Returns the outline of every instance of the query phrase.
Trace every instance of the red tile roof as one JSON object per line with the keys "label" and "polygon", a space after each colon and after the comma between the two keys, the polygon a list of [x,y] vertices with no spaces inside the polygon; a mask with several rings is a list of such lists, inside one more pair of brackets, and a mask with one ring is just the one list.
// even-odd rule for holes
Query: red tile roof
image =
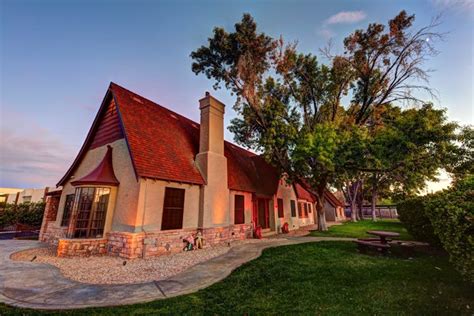
{"label": "red tile roof", "polygon": [[329,191],[325,191],[325,195],[326,201],[327,201],[334,207],[341,206],[339,207],[344,207],[344,203],[336,197],[333,193]]}
{"label": "red tile roof", "polygon": [[305,189],[300,184],[296,183],[294,185],[297,197],[299,198],[297,199],[303,199],[313,203],[316,202],[316,198],[309,192]]}
{"label": "red tile roof", "polygon": [[[204,184],[205,182],[196,166],[194,161],[199,149],[199,124],[130,91],[116,84],[111,83],[103,102],[84,144],[74,163],[57,185],[62,185],[70,178],[82,158],[90,147],[96,133],[100,126],[100,122],[108,107],[108,103],[113,98],[118,111],[121,127],[127,141],[136,175],[141,177],[195,184]],[[276,192],[279,180],[279,172],[265,161],[262,157],[226,141],[225,140],[224,151],[228,166],[228,185],[229,189],[252,192],[262,195],[271,196]]]}

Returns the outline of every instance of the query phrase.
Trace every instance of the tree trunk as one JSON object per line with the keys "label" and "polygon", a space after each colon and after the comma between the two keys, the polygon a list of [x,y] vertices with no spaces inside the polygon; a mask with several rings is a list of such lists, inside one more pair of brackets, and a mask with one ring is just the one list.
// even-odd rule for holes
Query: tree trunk
{"label": "tree trunk", "polygon": [[357,220],[363,220],[363,201],[364,197],[363,192],[362,181],[358,180],[357,183],[357,185],[355,189],[356,192],[354,193],[357,206]]}
{"label": "tree trunk", "polygon": [[321,201],[319,197],[318,196],[318,200],[316,204],[316,209],[318,221],[318,231],[328,231],[326,222],[325,213],[323,209],[323,203],[318,202]]}
{"label": "tree trunk", "polygon": [[372,216],[372,220],[375,221],[377,220],[376,214],[376,210],[377,194],[377,190],[376,186],[375,181],[374,181],[372,189],[372,197],[371,206]]}
{"label": "tree trunk", "polygon": [[350,204],[351,210],[351,221],[353,222],[357,222],[357,207],[355,199],[352,199],[351,202],[351,206]]}
{"label": "tree trunk", "polygon": [[321,183],[317,188],[317,196],[316,194],[317,200],[316,207],[318,218],[318,231],[327,231],[327,227],[325,213],[323,209],[324,208],[325,200],[324,193],[326,189],[327,185],[327,183]]}

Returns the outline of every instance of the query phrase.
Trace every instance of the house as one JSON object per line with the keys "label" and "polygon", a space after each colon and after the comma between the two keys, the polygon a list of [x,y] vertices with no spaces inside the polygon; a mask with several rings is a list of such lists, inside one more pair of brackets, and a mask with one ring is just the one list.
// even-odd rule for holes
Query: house
{"label": "house", "polygon": [[50,190],[54,190],[54,188],[48,187],[44,188],[36,189],[32,188],[28,189],[4,188],[0,188],[0,202],[4,202],[9,204],[34,203],[45,202],[45,194]]}
{"label": "house", "polygon": [[262,157],[224,140],[224,105],[208,93],[199,102],[201,120],[199,124],[111,82],[84,143],[72,165],[57,185],[62,187],[61,193],[56,192],[48,198],[49,204],[46,208],[39,240],[58,243],[58,256],[69,256],[93,253],[107,253],[127,258],[136,258],[180,251],[183,247],[182,238],[199,231],[203,236],[206,245],[252,237],[254,226],[261,226],[264,234],[278,233],[286,222],[291,230],[315,223],[315,198],[301,186],[288,184],[273,167],[266,162]]}
{"label": "house", "polygon": [[339,199],[333,193],[329,191],[325,191],[325,203],[323,209],[325,213],[326,219],[328,221],[341,221],[346,219],[345,212],[344,203]]}

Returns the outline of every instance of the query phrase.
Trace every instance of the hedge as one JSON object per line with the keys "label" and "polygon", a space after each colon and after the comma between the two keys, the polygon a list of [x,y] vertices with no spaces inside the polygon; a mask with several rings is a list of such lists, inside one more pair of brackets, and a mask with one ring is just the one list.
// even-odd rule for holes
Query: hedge
{"label": "hedge", "polygon": [[434,246],[440,246],[441,242],[435,233],[425,205],[427,199],[424,195],[406,200],[397,204],[397,210],[400,220],[404,225],[409,233],[417,240],[426,242]]}
{"label": "hedge", "polygon": [[45,203],[40,203],[22,203],[15,206],[14,204],[7,204],[3,211],[0,211],[0,229],[17,223],[24,224],[40,228],[41,225],[45,207]]}
{"label": "hedge", "polygon": [[474,283],[474,177],[470,176],[458,181],[451,188],[438,193],[414,198],[398,203],[397,208],[401,222],[405,225],[408,231],[418,240],[427,242],[433,245],[440,245],[449,253],[451,261],[456,269],[468,279]]}
{"label": "hedge", "polygon": [[435,233],[441,241],[444,249],[449,253],[451,262],[466,278],[474,282],[474,176],[470,176],[458,182],[451,189],[431,195],[425,204],[430,211],[430,218]]}

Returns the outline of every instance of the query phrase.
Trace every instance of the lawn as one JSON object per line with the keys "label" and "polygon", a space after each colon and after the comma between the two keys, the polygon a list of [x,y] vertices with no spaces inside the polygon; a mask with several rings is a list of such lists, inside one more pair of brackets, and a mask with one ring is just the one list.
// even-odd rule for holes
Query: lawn
{"label": "lawn", "polygon": [[316,231],[311,232],[310,236],[338,237],[349,237],[356,238],[373,237],[377,236],[368,235],[366,232],[370,230],[380,230],[391,231],[400,233],[399,239],[408,240],[413,239],[407,231],[399,220],[393,219],[384,219],[382,220],[378,220],[375,222],[371,220],[364,220],[356,222],[345,222],[341,225],[336,225],[329,227],[328,231],[324,232],[320,232]]}
{"label": "lawn", "polygon": [[[352,242],[320,242],[274,248],[265,250],[261,257],[240,267],[226,279],[208,288],[192,294],[149,303],[121,307],[88,309],[66,312],[72,315],[154,315],[161,314],[184,315],[254,315],[269,314],[298,315],[302,314],[349,315],[433,315],[450,314],[454,315],[471,314],[474,307],[474,286],[462,281],[460,276],[449,264],[447,257],[420,252],[412,253],[410,257],[397,255],[398,250],[386,257],[359,254]],[[0,309],[0,315],[16,314],[29,315],[38,315],[37,311],[13,309],[2,305]]]}

